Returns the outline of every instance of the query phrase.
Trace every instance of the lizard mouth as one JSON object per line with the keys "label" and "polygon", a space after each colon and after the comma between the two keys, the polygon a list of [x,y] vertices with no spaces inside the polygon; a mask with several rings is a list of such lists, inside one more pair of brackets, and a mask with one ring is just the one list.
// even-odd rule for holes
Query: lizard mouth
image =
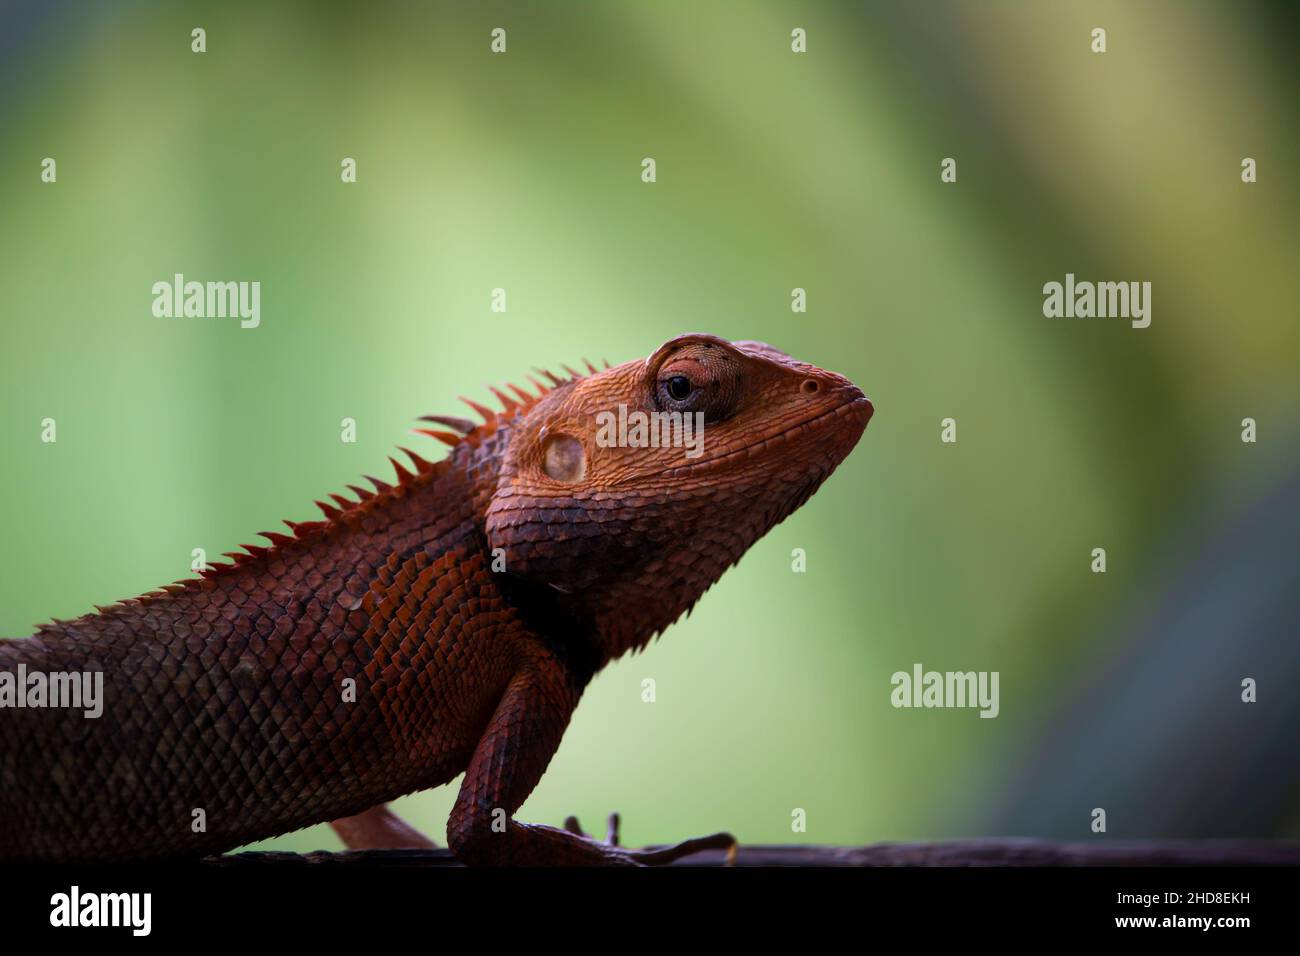
{"label": "lizard mouth", "polygon": [[771,448],[797,440],[811,433],[824,433],[828,427],[844,422],[853,422],[857,425],[850,438],[847,428],[832,467],[838,464],[854,447],[874,413],[874,406],[859,389],[854,388],[852,396],[840,404],[821,411],[764,438],[717,456],[703,458],[647,475],[639,475],[633,480],[662,477],[674,477],[714,468],[747,457],[758,447]]}

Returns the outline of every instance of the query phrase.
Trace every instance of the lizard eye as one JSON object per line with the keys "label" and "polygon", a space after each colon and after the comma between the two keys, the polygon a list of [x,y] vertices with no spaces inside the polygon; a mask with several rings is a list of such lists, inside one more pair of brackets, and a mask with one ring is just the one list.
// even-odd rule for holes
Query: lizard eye
{"label": "lizard eye", "polygon": [[690,377],[679,372],[669,372],[660,378],[657,385],[657,397],[659,406],[664,410],[669,411],[689,412],[697,409],[704,397],[704,389],[698,387]]}
{"label": "lizard eye", "polygon": [[677,401],[683,401],[688,398],[693,388],[693,386],[687,377],[680,375],[674,375],[667,379],[666,384],[667,394],[673,399]]}
{"label": "lizard eye", "polygon": [[650,400],[659,411],[674,413],[704,414],[706,422],[715,423],[731,416],[742,395],[743,372],[736,352],[710,341],[671,350],[657,364],[650,366],[647,383]]}

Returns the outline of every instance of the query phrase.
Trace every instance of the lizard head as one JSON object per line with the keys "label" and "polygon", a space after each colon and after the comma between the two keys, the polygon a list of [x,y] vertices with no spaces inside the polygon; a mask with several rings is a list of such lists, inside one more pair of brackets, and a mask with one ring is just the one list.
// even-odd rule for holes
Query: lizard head
{"label": "lizard head", "polygon": [[641,645],[691,607],[704,591],[762,535],[804,503],[856,445],[874,410],[860,388],[842,376],[799,361],[762,342],[729,342],[711,335],[690,334],[671,339],[650,356],[565,383],[547,393],[517,418],[510,434],[485,523],[490,546],[503,550],[508,575],[550,589],[568,618],[589,624],[609,657]]}

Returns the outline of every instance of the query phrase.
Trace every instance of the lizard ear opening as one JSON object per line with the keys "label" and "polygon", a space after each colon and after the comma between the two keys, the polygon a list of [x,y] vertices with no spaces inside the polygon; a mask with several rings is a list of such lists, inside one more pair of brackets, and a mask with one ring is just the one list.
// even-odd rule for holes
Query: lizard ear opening
{"label": "lizard ear opening", "polygon": [[557,433],[546,437],[544,441],[542,465],[544,472],[555,481],[567,484],[579,482],[586,476],[586,452],[584,446],[578,439],[566,434]]}

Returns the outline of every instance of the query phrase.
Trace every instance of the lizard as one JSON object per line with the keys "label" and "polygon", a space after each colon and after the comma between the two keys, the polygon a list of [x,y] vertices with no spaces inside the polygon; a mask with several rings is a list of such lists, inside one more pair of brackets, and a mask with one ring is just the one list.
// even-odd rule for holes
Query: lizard
{"label": "lizard", "polygon": [[[246,545],[192,577],[74,619],[43,623],[30,637],[0,641],[0,674],[103,674],[102,715],[93,719],[69,707],[0,707],[0,861],[109,862],[204,857],[325,821],[352,847],[432,846],[386,807],[397,796],[446,784],[465,773],[447,824],[447,847],[465,864],[637,865],[667,862],[703,848],[735,847],[727,833],[641,851],[588,837],[571,817],[562,828],[516,821],[513,816],[541,779],[586,685],[606,664],[646,645],[690,608],[760,537],[802,505],[855,447],[875,408],[852,381],[762,344],[695,333],[672,338],[645,359],[528,379],[534,388],[493,388],[500,410],[464,399],[483,420],[427,415],[417,430],[451,446],[435,464],[408,450],[410,467],[391,457],[396,477],[317,502],[325,517],[263,534],[269,545]],[[696,456],[638,433],[599,442],[595,422],[621,406],[623,411],[689,416],[704,424]]]}

